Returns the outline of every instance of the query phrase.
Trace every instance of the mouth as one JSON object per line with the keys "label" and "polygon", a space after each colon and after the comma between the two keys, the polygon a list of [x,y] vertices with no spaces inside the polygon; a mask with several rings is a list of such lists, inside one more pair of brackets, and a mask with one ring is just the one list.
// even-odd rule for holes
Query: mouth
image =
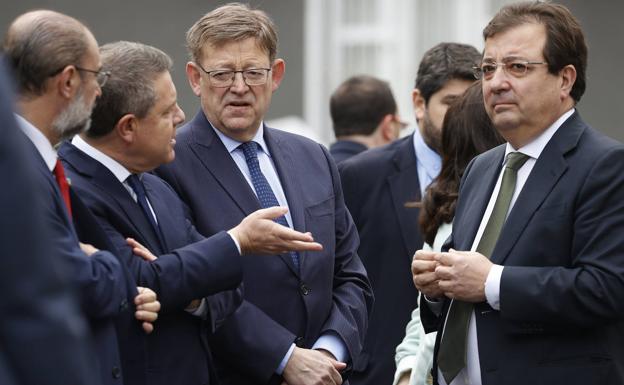
{"label": "mouth", "polygon": [[251,105],[251,103],[244,101],[232,101],[228,103],[227,104],[226,106],[235,108],[239,108],[250,107]]}

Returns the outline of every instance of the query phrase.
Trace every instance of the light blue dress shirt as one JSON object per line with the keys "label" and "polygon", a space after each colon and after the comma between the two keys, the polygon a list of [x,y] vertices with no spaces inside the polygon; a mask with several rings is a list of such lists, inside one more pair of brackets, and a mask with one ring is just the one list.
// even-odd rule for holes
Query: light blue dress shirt
{"label": "light blue dress shirt", "polygon": [[413,143],[416,156],[417,170],[421,196],[423,197],[426,189],[433,180],[439,175],[441,168],[441,156],[438,154],[425,143],[421,135],[419,128],[417,127],[413,135]]}

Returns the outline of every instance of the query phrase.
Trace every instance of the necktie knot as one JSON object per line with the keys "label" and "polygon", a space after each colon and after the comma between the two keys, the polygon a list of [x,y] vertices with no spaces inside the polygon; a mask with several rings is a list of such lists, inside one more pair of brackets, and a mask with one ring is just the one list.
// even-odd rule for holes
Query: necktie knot
{"label": "necktie knot", "polygon": [[240,147],[243,151],[246,161],[248,162],[254,159],[257,159],[258,144],[253,141],[249,141],[251,142],[246,142],[240,145]]}
{"label": "necktie knot", "polygon": [[507,156],[507,161],[505,167],[509,168],[515,171],[522,167],[525,162],[529,159],[529,156],[519,152],[510,152]]}
{"label": "necktie knot", "polygon": [[132,189],[138,197],[144,197],[146,196],[144,186],[140,178],[137,174],[131,174],[127,179],[127,183]]}

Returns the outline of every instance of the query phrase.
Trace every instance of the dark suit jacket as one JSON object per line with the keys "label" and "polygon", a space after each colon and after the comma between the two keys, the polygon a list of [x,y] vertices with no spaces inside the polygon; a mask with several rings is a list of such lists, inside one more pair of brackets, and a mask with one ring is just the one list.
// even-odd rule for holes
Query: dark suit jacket
{"label": "dark suit jacket", "polygon": [[[210,357],[205,341],[202,319],[183,311],[191,300],[238,287],[242,277],[241,259],[235,244],[229,235],[223,231],[207,240],[198,233],[187,218],[183,204],[172,189],[162,179],[150,174],[144,174],[142,179],[151,205],[156,215],[166,244],[164,249],[160,244],[153,229],[139,206],[124,187],[106,167],[69,143],[64,143],[59,152],[74,188],[93,212],[99,223],[105,230],[119,254],[131,271],[139,285],[150,287],[157,293],[162,309],[154,331],[148,338],[147,384],[207,384],[210,377]],[[241,297],[235,293],[227,293],[209,300],[211,329],[240,303]],[[125,240],[131,236],[159,257],[155,262],[148,262],[134,255]]]}
{"label": "dark suit jacket", "polygon": [[[95,342],[96,352],[102,382],[106,384],[123,384],[115,324],[118,318],[134,319],[133,299],[136,294],[136,286],[132,278],[116,257],[107,251],[99,251],[88,257],[80,249],[77,236],[72,221],[69,217],[55,179],[37,150],[29,140],[28,145],[38,169],[37,188],[42,200],[43,213],[47,228],[52,232],[53,248],[62,254],[62,259],[67,266],[73,284],[80,294],[81,307],[90,324]],[[72,206],[73,220],[79,223],[83,221],[93,224],[90,213],[75,194],[72,194]],[[96,239],[103,239],[100,235],[93,234],[89,237]],[[97,233],[101,229],[93,228],[88,232]]]}
{"label": "dark suit jacket", "polygon": [[[502,384],[624,384],[624,198],[624,146],[586,126],[576,111],[558,130],[542,152],[507,219],[491,257],[492,262],[504,266],[500,287],[500,311],[494,311],[485,303],[477,304],[475,311],[482,381],[483,385]],[[503,145],[476,157],[467,168],[461,188],[449,246],[461,251],[470,249],[500,171],[504,153]],[[430,315],[422,310],[423,317]]]}
{"label": "dark suit jacket", "polygon": [[366,146],[360,143],[348,140],[339,140],[330,145],[329,151],[333,158],[336,164],[341,162],[368,149]]}
{"label": "dark suit jacket", "polygon": [[412,135],[382,147],[372,149],[347,160],[339,165],[346,202],[362,239],[358,252],[369,274],[377,303],[371,316],[362,359],[357,364],[351,380],[351,384],[392,384],[395,369],[394,356],[396,347],[402,340],[412,311],[417,307],[418,293],[413,284],[411,274],[411,262],[414,252],[422,247],[423,241],[418,228],[419,208],[406,207],[407,202],[415,203],[421,200],[415,154]]}
{"label": "dark suit jacket", "polygon": [[[357,254],[358,236],[349,214],[344,205],[338,173],[326,149],[320,145],[302,137],[265,127],[264,138],[269,148],[288,201],[295,230],[312,232],[316,241],[324,245],[323,252],[300,252],[300,272],[296,271],[288,254],[271,257],[245,256],[244,261],[245,302],[215,335],[213,349],[222,381],[227,384],[262,384],[279,380],[273,374],[292,343],[309,348],[324,332],[334,332],[344,341],[351,357],[356,361],[361,350],[372,298],[366,273]],[[199,232],[208,235],[232,227],[247,215],[260,208],[258,199],[201,110],[193,120],[178,130],[175,161],[159,169],[158,173],[173,186],[190,208]]]}
{"label": "dark suit jacket", "polygon": [[50,196],[37,196],[42,192],[35,188],[38,175],[32,159],[28,157],[27,140],[20,135],[12,113],[8,80],[4,75],[4,68],[0,68],[0,159],[0,174],[5,176],[6,185],[0,191],[0,273],[0,383],[4,385],[41,385],[94,384],[99,383],[97,376],[92,375],[96,368],[89,359],[93,354],[86,322],[79,309],[77,300],[69,285],[70,277],[60,260],[61,256],[53,247],[50,231],[45,227],[41,204],[45,199],[50,200]]}

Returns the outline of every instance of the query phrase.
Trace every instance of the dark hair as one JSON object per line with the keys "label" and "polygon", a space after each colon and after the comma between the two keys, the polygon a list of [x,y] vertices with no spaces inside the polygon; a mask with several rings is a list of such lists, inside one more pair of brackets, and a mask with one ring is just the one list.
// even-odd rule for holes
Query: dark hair
{"label": "dark hair", "polygon": [[415,86],[420,92],[426,104],[431,96],[442,88],[449,80],[456,79],[475,81],[472,67],[478,65],[482,57],[475,47],[466,44],[452,43],[440,43],[427,51],[420,62],[416,79]]}
{"label": "dark hair", "polygon": [[157,48],[134,42],[121,41],[104,45],[100,49],[102,67],[112,73],[109,79],[102,88],[102,93],[97,102],[93,111],[91,125],[87,132],[88,137],[96,138],[104,136],[111,132],[118,121],[126,114],[134,114],[139,119],[145,117],[156,101],[155,91],[153,85],[155,78],[164,73],[171,70],[172,62],[169,56]]}
{"label": "dark hair", "polygon": [[546,30],[546,41],[543,51],[543,56],[548,65],[549,73],[556,74],[567,65],[573,65],[578,73],[570,95],[576,102],[580,101],[586,87],[587,47],[584,35],[579,22],[566,7],[562,5],[540,2],[522,2],[503,7],[488,24],[483,31],[483,36],[485,40],[497,34],[523,24],[535,23],[544,25]]}
{"label": "dark hair", "polygon": [[371,76],[362,75],[352,77],[343,82],[333,93],[330,100],[330,112],[336,137],[356,134],[361,135],[371,135],[386,115],[397,113],[397,106],[393,95],[388,83]]}
{"label": "dark hair", "polygon": [[442,224],[451,222],[454,216],[460,181],[467,165],[473,157],[505,142],[494,128],[484,106],[481,81],[479,81],[469,87],[463,95],[451,104],[446,113],[442,128],[442,167],[439,175],[426,190],[422,203],[419,220],[420,227],[425,240],[428,244],[432,245],[437,231]]}
{"label": "dark hair", "polygon": [[27,13],[17,18],[11,25],[8,30],[2,45],[10,66],[17,79],[18,92],[23,96],[31,95],[36,96],[40,95],[44,92],[47,79],[63,70],[68,65],[80,65],[88,50],[88,29],[76,19],[66,15],[51,11],[41,10]]}

